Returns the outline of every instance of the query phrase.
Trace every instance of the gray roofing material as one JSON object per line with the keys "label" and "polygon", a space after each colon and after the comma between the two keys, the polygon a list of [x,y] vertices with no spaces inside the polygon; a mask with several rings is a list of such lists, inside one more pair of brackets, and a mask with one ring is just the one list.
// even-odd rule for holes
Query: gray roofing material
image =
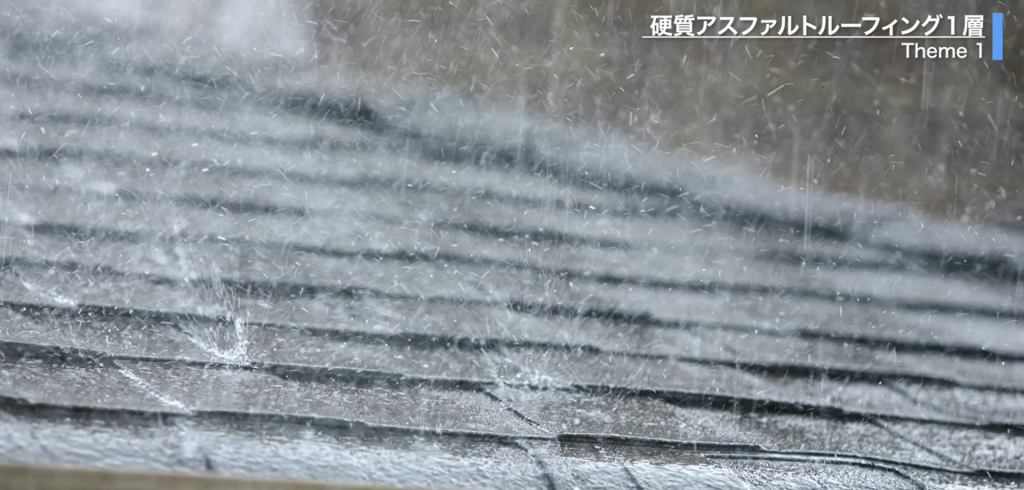
{"label": "gray roofing material", "polygon": [[938,223],[902,207],[837,196],[785,192],[739,171],[700,167],[604,137],[441,100],[417,104],[317,93],[297,68],[260,59],[230,59],[220,69],[166,55],[167,46],[78,12],[69,20],[39,6],[5,6],[0,140],[3,216],[0,251],[0,457],[4,461],[233,473],[430,487],[483,488],[832,488],[1011,487],[1024,481],[1024,331],[1018,321],[1021,236],[1015,232]]}

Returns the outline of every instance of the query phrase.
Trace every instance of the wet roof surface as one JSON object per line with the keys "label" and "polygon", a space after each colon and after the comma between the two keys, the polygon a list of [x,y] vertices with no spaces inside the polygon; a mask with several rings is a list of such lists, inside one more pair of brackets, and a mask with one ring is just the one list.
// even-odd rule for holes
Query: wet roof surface
{"label": "wet roof surface", "polygon": [[1023,292],[1016,284],[1024,237],[999,229],[965,229],[932,221],[896,206],[815,194],[814,212],[764,181],[738,173],[676,169],[673,157],[632,151],[628,145],[523,120],[521,115],[480,114],[439,101],[430,110],[316,91],[297,67],[242,57],[208,67],[107,19],[74,10],[3,6],[0,186],[0,458],[4,461],[233,473],[444,488],[832,488],[1013,487],[1024,482],[1024,330],[1018,321]]}

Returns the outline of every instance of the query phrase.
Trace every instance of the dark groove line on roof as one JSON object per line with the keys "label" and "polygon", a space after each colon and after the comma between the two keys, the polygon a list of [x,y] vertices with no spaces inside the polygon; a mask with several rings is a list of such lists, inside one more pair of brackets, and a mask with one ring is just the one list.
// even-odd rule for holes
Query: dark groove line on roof
{"label": "dark groove line on roof", "polygon": [[[9,148],[0,149],[0,159],[29,159],[60,163],[63,159],[88,160],[134,166],[142,164],[153,166],[176,167],[194,169],[196,173],[204,173],[272,180],[284,183],[296,182],[353,189],[419,193],[460,198],[469,197],[515,204],[527,207],[545,209],[550,207],[575,212],[581,211],[591,205],[577,201],[571,204],[562,199],[544,200],[521,195],[504,193],[490,189],[459,189],[444,183],[421,180],[403,180],[363,175],[356,177],[346,177],[312,174],[291,169],[260,167],[252,168],[229,162],[218,163],[211,160],[184,160],[167,157],[78,148],[63,146],[55,147],[28,148],[16,151]],[[613,216],[629,216],[628,214],[609,212]]]}
{"label": "dark groove line on roof", "polygon": [[934,403],[929,400],[923,399],[911,393],[903,386],[893,380],[886,380],[882,382],[891,390],[910,402],[924,406],[938,413],[947,413],[947,408]]}
{"label": "dark groove line on roof", "polygon": [[529,447],[521,442],[517,442],[515,446],[524,452],[530,457],[534,464],[539,470],[545,483],[546,490],[558,490],[558,487],[554,478],[550,467],[543,458]]}
{"label": "dark groove line on roof", "polygon": [[797,264],[820,265],[832,268],[844,268],[870,270],[912,272],[933,272],[942,276],[967,278],[998,283],[1017,282],[1018,267],[1012,259],[987,255],[958,254],[922,249],[911,250],[907,247],[876,245],[872,247],[884,254],[899,255],[867,261],[842,256],[838,257],[820,254],[813,251],[791,251],[769,250],[757,252],[754,259],[784,261]]}
{"label": "dark groove line on roof", "polygon": [[240,422],[256,427],[263,424],[276,423],[334,431],[338,436],[357,435],[444,437],[455,437],[474,442],[482,442],[513,446],[520,440],[534,440],[549,441],[554,440],[554,436],[522,434],[518,435],[437,428],[411,427],[374,424],[334,417],[255,411],[207,410],[194,410],[182,411],[100,407],[80,405],[70,405],[31,401],[21,397],[0,394],[0,410],[10,413],[37,418],[67,418],[117,420],[136,422],[136,420],[160,425],[171,425],[178,420],[195,420],[225,423]]}
{"label": "dark groove line on roof", "polygon": [[[880,420],[904,421],[925,424],[961,427],[1002,433],[1008,430],[1024,435],[1024,426],[1010,423],[972,422],[964,420],[941,419],[848,409],[836,406],[725,394],[689,392],[675,389],[618,386],[595,384],[573,383],[571,386],[574,391],[601,396],[609,395],[619,397],[639,397],[656,399],[677,407],[693,409],[707,408],[753,414],[786,415],[821,417],[825,419],[853,423]],[[527,384],[526,388],[537,389]]]}
{"label": "dark groove line on roof", "polygon": [[561,230],[532,228],[528,229],[515,229],[483,222],[461,222],[449,220],[442,220],[431,224],[438,227],[469,232],[487,238],[511,240],[524,240],[536,242],[551,242],[557,244],[567,244],[571,246],[588,246],[600,249],[609,249],[628,250],[634,247],[624,241],[589,237]]}
{"label": "dark groove line on roof", "polygon": [[1014,258],[989,254],[954,253],[926,248],[878,244],[872,246],[880,250],[890,252],[899,252],[905,256],[913,258],[925,267],[931,267],[943,274],[955,274],[972,275],[991,278],[1004,282],[1018,283],[1024,273],[1024,262],[1020,262]]}
{"label": "dark groove line on roof", "polygon": [[96,367],[120,370],[119,362],[132,362],[152,364],[160,366],[176,366],[211,370],[236,371],[271,375],[288,381],[322,384],[348,384],[358,386],[379,383],[398,388],[428,386],[432,389],[483,393],[493,382],[481,380],[406,375],[399,373],[369,369],[317,366],[258,361],[241,363],[209,360],[196,360],[138,355],[116,355],[93,349],[58,345],[0,340],[0,362],[15,363],[23,359],[35,360],[62,366],[72,366],[88,368]]}
{"label": "dark groove line on roof", "polygon": [[170,132],[184,136],[213,138],[228,144],[241,144],[249,146],[256,144],[302,150],[315,150],[333,152],[367,152],[373,150],[401,150],[400,146],[375,145],[366,140],[349,141],[312,135],[302,138],[283,138],[264,133],[246,133],[232,130],[226,127],[218,128],[209,128],[155,123],[147,120],[134,118],[128,119],[109,116],[97,113],[80,113],[56,110],[36,113],[18,112],[12,117],[16,121],[26,121],[34,123],[45,123],[80,127],[91,126],[109,126],[140,130],[147,133],[165,135]]}
{"label": "dark groove line on roof", "polygon": [[922,451],[938,458],[951,464],[957,464],[957,461],[950,456],[935,450],[929,447],[925,444],[922,444],[918,441],[913,440],[902,433],[892,428],[878,420],[871,420],[870,423],[893,436],[909,444]]}
{"label": "dark groove line on roof", "polygon": [[[672,405],[684,408],[713,408],[719,410],[738,411],[742,413],[753,413],[777,415],[814,416],[838,421],[851,422],[861,422],[875,420],[903,421],[916,423],[969,428],[991,432],[1004,433],[1008,431],[1024,435],[1024,425],[1015,423],[989,422],[975,422],[953,419],[935,419],[923,417],[847,409],[837,406],[715,393],[688,392],[683,390],[663,388],[651,388],[597,384],[573,383],[570,387],[575,391],[595,395],[609,395],[623,397],[640,397],[657,399]],[[524,388],[537,389],[529,384]],[[556,386],[549,389],[562,389]]]}
{"label": "dark groove line on roof", "polygon": [[131,189],[121,188],[112,193],[105,193],[76,188],[67,188],[63,186],[46,186],[19,184],[11,184],[15,187],[32,191],[58,193],[68,191],[91,196],[101,200],[145,203],[156,202],[166,202],[198,208],[217,210],[237,214],[255,213],[274,216],[283,214],[303,218],[311,216],[312,211],[307,208],[299,206],[284,206],[248,200],[225,199],[185,193],[181,194],[149,193]]}
{"label": "dark groove line on roof", "polygon": [[1021,424],[941,419],[852,410],[832,406],[714,393],[689,392],[676,389],[646,388],[600,384],[574,383],[541,388],[526,382],[511,382],[489,379],[442,378],[368,369],[257,361],[243,363],[223,361],[170,358],[141,355],[113,354],[90,348],[0,340],[0,362],[15,363],[24,358],[63,365],[120,369],[118,362],[139,362],[165,366],[177,366],[268,374],[288,381],[321,384],[349,384],[359,386],[380,382],[395,387],[413,387],[428,386],[433,389],[466,391],[482,393],[518,418],[547,433],[542,424],[517,411],[502,399],[489,391],[493,388],[503,386],[533,390],[552,390],[601,396],[650,398],[683,408],[710,409],[772,415],[816,416],[838,421],[855,423],[882,420],[900,421],[965,428],[990,432],[1024,434],[1024,428]]}
{"label": "dark groove line on roof", "polygon": [[626,464],[622,463],[621,466],[627,477],[633,486],[633,490],[646,490],[644,486],[640,482],[632,470]]}
{"label": "dark groove line on roof", "polygon": [[[1016,482],[1024,480],[1024,471],[989,469],[984,468],[976,469],[961,467],[932,465],[924,463],[905,463],[889,461],[883,458],[829,452],[776,450],[774,451],[757,453],[727,452],[705,452],[704,456],[715,459],[750,460],[762,460],[784,462],[816,463],[831,464],[849,464],[869,468],[898,470],[900,467],[957,474],[965,476]],[[917,481],[907,475],[908,480]]]}
{"label": "dark groove line on roof", "polygon": [[489,389],[494,386],[483,386],[480,392],[501,406],[507,411],[520,420],[545,433],[550,433],[542,424],[534,420],[517,409],[512,404],[507,402],[496,395]]}
{"label": "dark groove line on roof", "polygon": [[[882,458],[852,454],[822,452],[818,451],[800,451],[783,450],[775,452],[780,456],[796,456],[798,460],[812,460],[817,457],[821,457],[824,464],[831,464],[836,459],[844,460],[848,464],[888,472],[903,478],[920,490],[930,490],[928,486],[910,476],[903,468],[908,467],[921,470],[931,466],[927,464],[921,464],[914,466],[909,465],[901,466],[892,465],[890,461]],[[770,459],[777,456],[768,454],[765,459]]]}
{"label": "dark groove line on roof", "polygon": [[[994,351],[980,347],[944,343],[936,341],[908,341],[883,336],[877,337],[805,328],[778,330],[729,323],[680,321],[657,318],[645,312],[631,311],[614,308],[585,308],[519,300],[497,301],[452,297],[426,297],[392,292],[364,286],[341,286],[278,281],[261,281],[203,277],[189,279],[187,284],[178,278],[129,272],[114,268],[72,261],[53,261],[7,256],[0,259],[0,269],[11,266],[56,268],[72,271],[82,270],[115,276],[136,278],[160,285],[183,287],[222,285],[240,294],[282,297],[315,297],[321,295],[355,298],[362,295],[399,300],[412,300],[455,305],[502,307],[524,315],[547,316],[572,319],[588,318],[653,328],[695,330],[704,329],[735,332],[775,338],[797,338],[894,350],[906,353],[937,354],[996,362],[1009,361],[1024,361],[1024,353]],[[259,243],[241,238],[203,237],[199,240],[251,244],[266,247],[279,246],[297,251],[343,258],[358,258],[412,262],[429,262],[442,261],[459,264],[484,264],[603,284],[651,287],[653,281],[617,276],[608,277],[564,269],[554,269],[501,260],[445,253],[411,252],[381,252],[373,250],[343,250],[287,244]],[[769,294],[832,301],[846,296],[781,286],[692,281],[668,285],[661,281],[661,288],[691,293]],[[25,225],[25,228],[42,233],[78,233],[78,227],[50,224]],[[138,232],[112,231],[103,238],[135,242],[141,239]],[[935,311],[912,303],[875,301],[882,306],[901,307],[913,311]],[[985,316],[1006,317],[997,310],[988,310]],[[872,303],[870,296],[852,299],[856,302]],[[185,235],[161,237],[165,240],[184,239]],[[951,306],[945,314],[964,313]]]}
{"label": "dark groove line on roof", "polygon": [[[885,458],[840,452],[789,450],[768,450],[758,445],[736,444],[725,451],[711,447],[706,448],[698,446],[701,443],[694,443],[693,452],[698,452],[706,457],[743,460],[748,459],[786,461],[806,463],[817,462],[828,464],[849,464],[878,469],[896,469],[900,467],[965,474],[973,470],[952,466],[947,467],[923,463],[898,461]],[[613,445],[630,445],[633,441],[628,436],[580,434],[580,436],[588,439],[597,438],[603,443]],[[658,440],[640,439],[643,444],[658,447],[661,443],[665,449],[670,449],[674,446]],[[572,440],[578,435],[572,434],[558,434],[559,442]],[[1024,472],[1019,476],[1024,477]]]}
{"label": "dark groove line on roof", "polygon": [[[784,462],[819,463],[829,464],[835,462],[839,464],[849,464],[869,468],[882,469],[887,466],[894,469],[902,468],[911,468],[929,471],[938,471],[972,477],[1000,480],[1008,482],[1016,482],[1024,480],[1024,472],[1011,470],[973,469],[949,467],[940,467],[926,464],[906,465],[897,463],[896,465],[868,460],[855,455],[852,459],[830,457],[828,453],[822,453],[819,457],[810,452],[741,453],[725,452],[723,453],[704,453],[708,457],[718,459],[745,460],[760,460]],[[908,474],[907,479],[915,481]]]}
{"label": "dark groove line on roof", "polygon": [[[903,470],[907,466],[889,464],[863,459],[858,457],[848,458],[823,455],[819,457],[811,455],[779,454],[751,453],[704,453],[705,458],[743,461],[765,461],[810,464],[835,465],[848,465],[888,472],[904,478],[917,488],[924,490],[929,490],[928,486],[914,479]],[[948,471],[933,468],[928,465],[920,465],[912,469],[947,472]],[[970,474],[970,470],[954,470],[949,472],[964,475]],[[1016,481],[1018,478],[1012,478],[1008,481]]]}
{"label": "dark groove line on roof", "polygon": [[905,471],[902,471],[898,469],[894,469],[892,473],[896,474],[906,480],[918,490],[930,490],[927,484],[921,481]]}
{"label": "dark groove line on roof", "polygon": [[59,420],[70,419],[83,421],[108,420],[123,423],[145,423],[163,426],[172,425],[179,421],[198,420],[216,423],[242,423],[256,427],[271,423],[311,427],[326,431],[337,437],[367,435],[435,438],[450,438],[515,447],[525,441],[596,444],[612,447],[619,446],[647,447],[700,454],[714,458],[745,459],[758,459],[778,458],[798,463],[856,464],[886,465],[953,474],[991,476],[1014,481],[1024,480],[1024,472],[934,465],[876,457],[826,452],[770,450],[757,445],[728,443],[678,441],[617,435],[564,433],[551,436],[537,435],[514,435],[497,433],[383,425],[332,417],[248,411],[244,412],[224,410],[193,410],[189,412],[68,405],[31,401],[21,397],[0,394],[0,410],[16,416]]}

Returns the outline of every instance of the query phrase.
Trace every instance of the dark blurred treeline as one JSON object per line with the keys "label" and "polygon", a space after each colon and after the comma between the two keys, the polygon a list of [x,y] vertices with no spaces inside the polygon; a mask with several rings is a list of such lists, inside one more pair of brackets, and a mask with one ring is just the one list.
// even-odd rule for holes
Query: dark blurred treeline
{"label": "dark blurred treeline", "polygon": [[[1024,38],[1019,33],[1014,3],[956,0],[930,1],[835,0],[813,1],[666,0],[656,1],[591,0],[415,0],[395,3],[366,0],[321,0],[313,14],[318,20],[316,43],[321,66],[370,72],[376,86],[416,85],[454,92],[556,119],[628,132],[640,143],[663,150],[720,156],[716,162],[739,162],[778,180],[780,185],[801,187],[807,183],[831,190],[919,204],[922,209],[947,219],[1017,222],[1024,211],[1024,142],[1019,136],[1024,116]],[[836,22],[857,20],[870,13],[886,19],[924,20],[928,15],[986,14],[986,36],[990,11],[1006,13],[1004,62],[978,61],[973,41],[929,41],[935,45],[969,46],[968,60],[908,60],[898,40],[645,40],[653,14],[778,17],[832,15]]]}

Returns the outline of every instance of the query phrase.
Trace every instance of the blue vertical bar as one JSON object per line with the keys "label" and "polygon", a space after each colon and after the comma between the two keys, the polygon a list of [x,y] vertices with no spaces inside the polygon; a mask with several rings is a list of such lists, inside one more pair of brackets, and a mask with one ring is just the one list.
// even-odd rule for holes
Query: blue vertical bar
{"label": "blue vertical bar", "polygon": [[992,60],[1003,60],[1003,13],[992,13]]}

